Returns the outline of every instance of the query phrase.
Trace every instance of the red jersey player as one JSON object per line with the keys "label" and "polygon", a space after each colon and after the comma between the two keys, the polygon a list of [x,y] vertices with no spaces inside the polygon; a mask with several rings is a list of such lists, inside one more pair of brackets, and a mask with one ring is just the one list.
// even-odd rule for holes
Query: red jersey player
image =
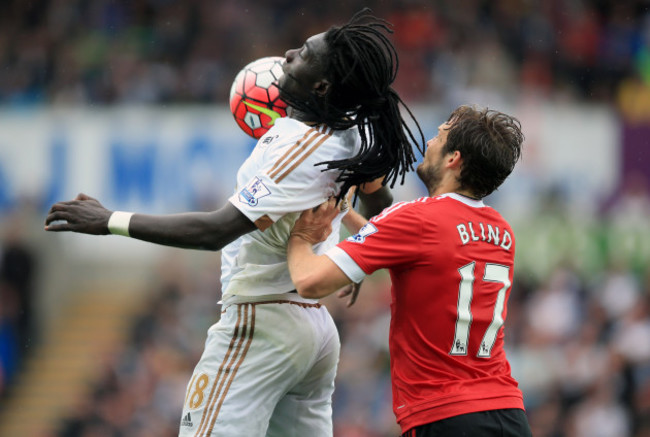
{"label": "red jersey player", "polygon": [[390,348],[394,411],[404,436],[531,436],[522,397],[505,355],[503,327],[513,276],[515,240],[511,227],[496,210],[484,204],[481,199],[495,190],[511,172],[520,156],[523,139],[519,121],[498,111],[461,106],[438,129],[438,135],[429,141],[423,162],[417,168],[418,177],[426,184],[430,197],[395,204],[367,222],[352,211],[345,220],[348,227],[361,230],[322,256],[313,255],[312,245],[328,234],[327,224],[338,209],[333,199],[316,210],[305,211],[294,227],[288,246],[289,268],[299,294],[313,298],[322,297],[381,268],[389,268],[392,282]]}

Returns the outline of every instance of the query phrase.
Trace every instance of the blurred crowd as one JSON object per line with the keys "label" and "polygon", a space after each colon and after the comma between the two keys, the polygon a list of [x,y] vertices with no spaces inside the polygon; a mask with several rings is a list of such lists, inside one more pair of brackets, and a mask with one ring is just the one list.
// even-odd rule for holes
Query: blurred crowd
{"label": "blurred crowd", "polygon": [[0,300],[0,403],[8,393],[8,389],[13,385],[22,365],[35,344],[39,336],[38,329],[34,321],[34,306],[38,257],[33,246],[27,242],[18,216],[12,217],[4,216],[0,232]]}
{"label": "blurred crowd", "polygon": [[[606,263],[594,272],[583,272],[570,261],[559,262],[547,272],[533,272],[518,266],[509,303],[505,334],[513,375],[519,380],[533,432],[536,437],[650,437],[650,272],[646,258],[634,260],[609,254]],[[151,276],[147,300],[130,324],[127,340],[98,364],[99,373],[87,392],[48,437],[171,437],[176,435],[187,382],[202,351],[207,329],[218,320],[218,256],[206,254],[209,260],[198,265],[184,256],[185,251],[174,251],[161,261]],[[393,437],[400,434],[392,412],[387,338],[390,318],[390,281],[386,272],[379,272],[364,282],[359,301],[349,309],[345,301],[332,296],[324,300],[339,327],[342,346],[334,403],[335,437]],[[2,313],[0,317],[0,358],[5,356],[8,335],[21,332],[24,322],[19,315],[30,312],[26,302],[6,301],[6,296],[18,296],[32,280],[36,252],[12,239],[2,242]],[[536,252],[536,247],[526,246],[526,238],[520,235],[518,251]],[[616,235],[616,221],[603,218],[603,226]],[[12,373],[4,358],[0,364],[3,375]],[[627,214],[619,224],[629,229],[632,225]],[[23,339],[17,335],[10,344],[19,344]]]}
{"label": "blurred crowd", "polygon": [[341,23],[364,6],[370,6],[376,15],[387,19],[395,25],[394,40],[400,55],[401,72],[395,86],[408,101],[450,101],[454,106],[460,100],[476,100],[476,93],[489,93],[500,98],[516,98],[526,91],[553,98],[595,101],[619,101],[626,110],[650,114],[650,106],[638,96],[650,94],[650,11],[646,1],[586,0],[525,1],[521,0],[350,0],[334,4],[315,0],[167,0],[4,0],[0,17],[0,102],[11,105],[48,103],[89,104],[129,103],[197,103],[226,101],[236,71],[258,57],[284,54],[286,50],[301,44],[307,36],[325,30],[330,24]]}

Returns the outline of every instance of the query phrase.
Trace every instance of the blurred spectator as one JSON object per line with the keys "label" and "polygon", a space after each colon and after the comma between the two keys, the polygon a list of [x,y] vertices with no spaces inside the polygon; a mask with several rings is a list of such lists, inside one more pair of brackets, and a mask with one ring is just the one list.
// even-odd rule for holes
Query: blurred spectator
{"label": "blurred spectator", "polygon": [[5,217],[6,224],[3,228],[4,234],[0,243],[0,395],[2,395],[12,382],[19,365],[31,349],[35,341],[36,332],[33,320],[33,299],[35,267],[35,256],[32,249],[24,239],[21,224],[21,218],[17,215]]}
{"label": "blurred spectator", "polygon": [[646,176],[640,171],[633,170],[624,175],[620,190],[614,193],[613,197],[606,206],[605,214],[608,219],[618,226],[623,228],[644,226],[650,213],[650,188]]}
{"label": "blurred spectator", "polygon": [[618,437],[630,435],[631,429],[631,425],[630,418],[622,404],[618,401],[613,383],[609,380],[605,380],[597,383],[589,394],[585,401],[574,410],[569,425],[567,434],[574,437]]}
{"label": "blurred spectator", "polygon": [[[317,22],[342,20],[366,5],[395,24],[395,42],[403,65],[395,86],[407,100],[429,102],[432,98],[454,101],[454,94],[466,87],[515,98],[517,90],[531,91],[545,95],[557,94],[581,100],[613,100],[619,87],[630,89],[630,79],[641,73],[647,87],[650,44],[650,15],[646,2],[584,1],[531,2],[474,0],[429,2],[422,0],[357,1],[339,2],[335,8],[324,8],[322,1],[306,0],[298,4],[284,0],[193,0],[189,1],[121,0],[38,0],[32,1],[6,0],[0,18],[0,102],[15,105],[54,103],[74,104],[220,102],[227,100],[231,81],[242,66],[262,56],[280,55],[300,42]],[[470,77],[447,80],[454,65],[469,67]],[[634,95],[622,90],[625,111]],[[477,68],[467,65],[469,52]]]}
{"label": "blurred spectator", "polygon": [[534,344],[563,344],[576,334],[581,322],[581,316],[580,283],[575,273],[564,268],[558,268],[551,274],[548,284],[543,284],[529,301],[526,311],[528,321],[530,328],[528,341]]}
{"label": "blurred spectator", "polygon": [[194,331],[206,331],[219,317],[216,304],[216,293],[220,286],[211,264],[207,271],[198,270],[194,276],[190,274],[191,269],[174,257],[170,257],[162,262],[152,283],[153,290],[143,312],[133,320],[128,341],[122,347],[107,358],[87,398],[74,408],[74,413],[61,422],[57,435],[64,437],[84,437],[88,435],[131,436],[176,436],[178,431],[178,419],[187,381],[202,351],[202,345]]}
{"label": "blurred spectator", "polygon": [[596,290],[596,298],[610,321],[620,320],[634,308],[639,305],[641,298],[641,293],[639,288],[638,281],[632,272],[627,269],[625,265],[614,265],[600,277],[600,284]]}

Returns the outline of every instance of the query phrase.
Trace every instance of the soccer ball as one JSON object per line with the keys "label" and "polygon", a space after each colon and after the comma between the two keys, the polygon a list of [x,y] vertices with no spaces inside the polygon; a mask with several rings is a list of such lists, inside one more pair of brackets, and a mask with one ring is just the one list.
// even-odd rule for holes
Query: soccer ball
{"label": "soccer ball", "polygon": [[285,58],[275,56],[261,58],[246,65],[236,76],[230,90],[230,109],[239,127],[247,134],[257,139],[266,133],[278,118],[286,116],[286,103],[280,99],[279,90],[275,84],[282,75],[282,63]]}

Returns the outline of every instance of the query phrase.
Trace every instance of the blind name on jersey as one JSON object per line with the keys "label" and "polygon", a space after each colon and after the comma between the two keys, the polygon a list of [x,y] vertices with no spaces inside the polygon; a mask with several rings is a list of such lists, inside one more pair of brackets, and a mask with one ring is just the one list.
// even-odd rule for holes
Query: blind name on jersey
{"label": "blind name on jersey", "polygon": [[512,238],[509,232],[505,229],[501,232],[499,226],[480,222],[476,225],[471,222],[459,223],[456,226],[462,245],[479,242],[484,242],[493,244],[509,251],[512,246]]}

